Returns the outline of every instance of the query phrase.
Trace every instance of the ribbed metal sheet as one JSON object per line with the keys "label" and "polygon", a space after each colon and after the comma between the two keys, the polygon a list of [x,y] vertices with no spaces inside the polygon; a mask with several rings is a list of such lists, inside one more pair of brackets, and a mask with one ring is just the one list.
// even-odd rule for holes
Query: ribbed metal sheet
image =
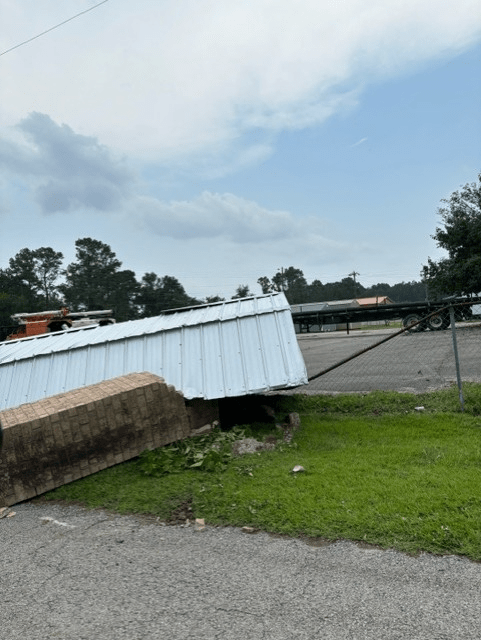
{"label": "ribbed metal sheet", "polygon": [[0,343],[0,410],[8,408],[129,373],[146,371],[159,375],[190,399],[195,397],[209,399],[244,395],[307,384],[305,364],[297,342],[289,306],[283,293],[205,305],[150,318],[101,327],[89,327]]}
{"label": "ribbed metal sheet", "polygon": [[309,312],[313,312],[328,309],[329,307],[327,303],[323,302],[317,302],[313,303],[308,303],[293,305],[291,305],[291,312],[294,313]]}

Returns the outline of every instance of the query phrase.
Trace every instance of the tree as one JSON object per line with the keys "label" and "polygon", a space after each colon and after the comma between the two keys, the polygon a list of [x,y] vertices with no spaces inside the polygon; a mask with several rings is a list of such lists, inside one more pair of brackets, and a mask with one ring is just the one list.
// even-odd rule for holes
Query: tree
{"label": "tree", "polygon": [[209,304],[219,302],[225,301],[225,298],[216,295],[214,296],[208,296],[206,297],[204,302],[205,304]]}
{"label": "tree", "polygon": [[45,306],[48,308],[56,297],[55,294],[57,290],[55,283],[59,276],[64,255],[60,252],[55,252],[51,247],[42,247],[34,251],[34,256],[39,283],[39,288],[45,299]]}
{"label": "tree", "polygon": [[11,331],[14,325],[11,319],[11,315],[22,312],[35,311],[35,307],[28,307],[29,303],[33,300],[31,291],[26,282],[19,277],[11,273],[9,269],[4,270],[0,269],[0,341],[5,340],[7,336]]}
{"label": "tree", "polygon": [[116,272],[113,277],[109,298],[107,298],[107,307],[112,309],[117,322],[135,319],[139,316],[139,310],[136,299],[137,293],[140,286],[136,279],[134,272],[129,270],[122,270]]}
{"label": "tree", "polygon": [[260,286],[262,290],[262,293],[265,294],[271,293],[274,289],[274,287],[269,278],[265,276],[261,276],[263,277],[258,278],[257,282]]}
{"label": "tree", "polygon": [[306,301],[308,286],[302,270],[290,266],[286,269],[282,268],[278,270],[276,274],[270,279],[264,276],[256,280],[262,289],[263,294],[283,291],[289,303],[294,304]]}
{"label": "tree", "polygon": [[449,198],[441,200],[445,205],[438,208],[438,213],[442,219],[442,227],[437,227],[433,239],[437,241],[437,246],[447,251],[448,256],[436,261],[428,257],[428,264],[423,267],[421,274],[430,291],[441,294],[469,295],[481,292],[481,172],[476,183],[466,183],[460,190],[452,193]]}
{"label": "tree", "polygon": [[152,317],[158,315],[161,311],[161,306],[159,292],[162,287],[161,279],[154,272],[144,273],[141,281],[136,301],[139,306],[142,317]]}
{"label": "tree", "polygon": [[319,279],[315,279],[308,285],[308,289],[307,302],[320,302],[326,300],[325,293],[325,287]]}
{"label": "tree", "polygon": [[232,299],[238,299],[248,297],[253,295],[250,291],[248,285],[239,285],[236,290],[235,296],[234,294],[231,298]]}
{"label": "tree", "polygon": [[65,284],[59,287],[65,298],[66,305],[75,310],[95,310],[108,308],[115,301],[114,292],[118,292],[118,274],[121,264],[109,245],[89,237],[76,240],[76,255],[77,261],[68,265],[65,271]]}
{"label": "tree", "polygon": [[[50,247],[42,247],[36,250],[32,250],[25,248],[18,252],[14,257],[9,260],[9,273],[24,283],[28,290],[28,303],[29,311],[35,311],[42,307],[48,308],[55,301],[56,305],[60,302],[56,297],[57,288],[55,283],[58,278],[63,258],[62,252],[56,252]],[[32,305],[37,306],[34,309]]]}
{"label": "tree", "polygon": [[182,285],[175,277],[167,276],[160,278],[154,272],[144,274],[142,278],[136,300],[140,308],[141,315],[144,317],[149,317],[158,315],[163,311],[167,309],[180,308],[200,304],[202,302],[189,296]]}

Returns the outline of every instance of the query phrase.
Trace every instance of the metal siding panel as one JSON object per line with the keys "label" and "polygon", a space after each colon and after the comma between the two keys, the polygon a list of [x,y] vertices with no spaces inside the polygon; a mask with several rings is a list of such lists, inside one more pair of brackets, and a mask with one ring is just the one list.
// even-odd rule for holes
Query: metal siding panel
{"label": "metal siding panel", "polygon": [[83,382],[83,386],[94,384],[103,380],[104,378],[103,374],[105,365],[105,357],[106,353],[105,344],[93,344],[88,347],[85,362],[85,374]]}
{"label": "metal siding panel", "polygon": [[287,368],[287,355],[281,347],[280,330],[276,316],[279,314],[270,314],[259,317],[259,329],[260,337],[266,370],[266,380],[269,387],[282,386],[288,384],[289,380]]}
{"label": "metal siding panel", "polygon": [[241,320],[237,319],[223,325],[223,334],[226,339],[224,340],[225,374],[228,381],[229,395],[234,396],[251,393],[253,388],[257,388],[257,379],[263,372],[262,358],[260,358],[259,343],[256,330],[252,328],[256,325],[254,317]]}
{"label": "metal siding panel", "polygon": [[87,360],[87,348],[75,350],[69,352],[69,356],[66,376],[65,381],[65,389],[70,390],[82,387],[85,383]]}
{"label": "metal siding panel", "polygon": [[124,366],[124,356],[123,341],[116,341],[108,344],[105,360],[104,379],[110,379],[124,375],[125,371]]}
{"label": "metal siding panel", "polygon": [[248,393],[253,393],[268,388],[267,365],[259,327],[261,322],[261,317],[258,316],[244,319],[240,324],[241,338],[242,348],[246,364]]}
{"label": "metal siding panel", "polygon": [[123,341],[124,347],[124,367],[125,373],[139,372],[143,372],[143,340],[142,335],[131,339],[127,339]]}
{"label": "metal siding panel", "polygon": [[285,354],[285,358],[288,382],[287,386],[298,386],[302,384],[307,384],[307,372],[304,360],[299,346],[290,314],[285,312],[277,314],[277,321],[281,348]]}
{"label": "metal siding panel", "polygon": [[28,387],[26,384],[26,380],[28,382],[32,367],[32,361],[23,361],[25,362],[15,363],[12,367],[12,371],[11,382],[8,401],[6,408],[9,408],[13,406],[17,406],[24,403],[29,402]]}
{"label": "metal siding panel", "polygon": [[29,402],[35,401],[46,397],[48,384],[51,377],[55,388],[53,395],[58,394],[59,382],[54,376],[51,376],[51,372],[55,356],[49,355],[44,356],[33,360],[31,373],[28,385],[26,386]]}
{"label": "metal siding panel", "polygon": [[51,359],[50,366],[44,392],[46,397],[62,393],[66,391],[65,384],[65,380],[67,375],[68,359],[68,353],[60,353],[58,354],[52,354]]}
{"label": "metal siding panel", "polygon": [[200,397],[204,396],[206,390],[202,343],[202,325],[199,326],[185,327],[182,333],[182,340],[181,367],[182,375],[181,388],[186,398]]}
{"label": "metal siding panel", "polygon": [[224,366],[225,392],[225,397],[248,394],[247,370],[246,366],[245,355],[242,351],[241,338],[237,322],[236,320],[220,324],[222,357]]}
{"label": "metal siding panel", "polygon": [[181,329],[164,333],[164,369],[165,375],[164,377],[167,383],[173,385],[177,390],[182,390],[182,355],[181,346],[182,340]]}
{"label": "metal siding panel", "polygon": [[150,372],[163,377],[163,334],[156,334],[143,336],[143,343],[142,350],[143,354],[142,363],[142,371]]}
{"label": "metal siding panel", "polygon": [[226,395],[226,383],[224,370],[226,365],[222,345],[221,331],[223,326],[219,323],[213,323],[202,327],[203,338],[203,352],[205,375],[205,397],[209,399],[222,397]]}
{"label": "metal siding panel", "polygon": [[15,372],[16,363],[11,363],[0,368],[0,410],[2,410],[9,407],[9,400],[13,394],[12,390],[13,388],[13,380]]}

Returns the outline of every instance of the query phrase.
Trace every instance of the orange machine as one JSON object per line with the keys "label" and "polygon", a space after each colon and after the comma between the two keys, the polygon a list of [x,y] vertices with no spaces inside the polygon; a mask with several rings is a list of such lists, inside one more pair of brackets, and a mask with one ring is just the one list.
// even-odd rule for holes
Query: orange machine
{"label": "orange machine", "polygon": [[11,334],[7,336],[7,340],[12,340],[39,335],[41,334],[61,331],[75,327],[94,325],[102,326],[115,323],[115,321],[112,317],[112,310],[107,310],[87,312],[76,312],[70,313],[68,308],[64,307],[59,310],[48,311],[33,313],[21,313],[10,316],[14,320],[20,324]]}

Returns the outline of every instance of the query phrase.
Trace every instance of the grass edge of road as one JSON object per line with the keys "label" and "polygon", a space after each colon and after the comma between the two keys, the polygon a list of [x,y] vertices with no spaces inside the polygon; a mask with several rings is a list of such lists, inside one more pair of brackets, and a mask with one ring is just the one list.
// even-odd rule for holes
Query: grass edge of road
{"label": "grass edge of road", "polygon": [[[411,553],[425,552],[463,555],[477,561],[481,560],[481,416],[481,385],[467,384],[464,389],[467,412],[459,413],[456,388],[418,395],[384,392],[327,396],[277,397],[276,413],[296,411],[301,415],[301,428],[290,443],[284,443],[274,425],[261,423],[242,425],[243,435],[263,440],[278,438],[275,450],[233,457],[219,436],[215,457],[202,452],[194,441],[162,448],[160,468],[146,466],[142,456],[59,488],[45,495],[41,500],[60,500],[121,513],[148,514],[166,522],[198,517],[213,525],[247,526],[274,533],[332,540],[347,539]],[[207,460],[204,466],[183,465],[187,445],[193,460]],[[301,465],[305,471],[293,472],[295,465]]]}

